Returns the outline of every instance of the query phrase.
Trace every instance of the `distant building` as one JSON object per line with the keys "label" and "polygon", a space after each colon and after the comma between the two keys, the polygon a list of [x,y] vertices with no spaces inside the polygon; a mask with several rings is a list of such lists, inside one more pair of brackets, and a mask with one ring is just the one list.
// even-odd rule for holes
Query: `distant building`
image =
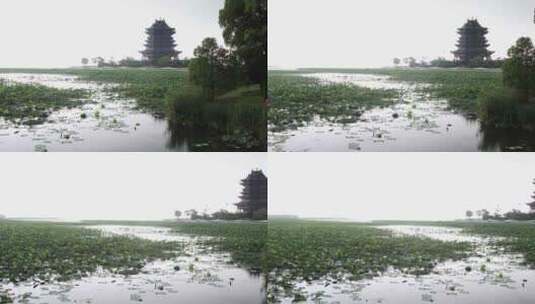
{"label": "distant building", "polygon": [[488,28],[482,27],[477,19],[469,19],[464,25],[464,26],[458,29],[458,33],[460,36],[457,43],[457,50],[452,52],[455,57],[455,61],[466,64],[476,61],[486,61],[491,60],[491,57],[494,52],[488,50],[489,44],[486,36],[488,33]]}
{"label": "distant building", "polygon": [[[535,214],[535,201],[534,201],[532,202],[527,204],[530,208],[530,212],[531,214]],[[532,196],[532,200],[533,199],[535,200],[535,192]],[[534,186],[535,184],[535,179],[533,182]]]}
{"label": "distant building", "polygon": [[168,25],[165,20],[156,20],[154,24],[149,28],[145,29],[148,36],[145,45],[145,50],[141,52],[145,60],[155,64],[156,63],[163,58],[167,58],[171,60],[178,59],[179,52],[175,49],[177,45],[173,36],[176,32],[176,30]]}
{"label": "distant building", "polygon": [[246,178],[241,181],[243,188],[240,198],[240,202],[236,204],[237,208],[249,218],[262,219],[267,219],[268,181],[262,170],[253,170]]}

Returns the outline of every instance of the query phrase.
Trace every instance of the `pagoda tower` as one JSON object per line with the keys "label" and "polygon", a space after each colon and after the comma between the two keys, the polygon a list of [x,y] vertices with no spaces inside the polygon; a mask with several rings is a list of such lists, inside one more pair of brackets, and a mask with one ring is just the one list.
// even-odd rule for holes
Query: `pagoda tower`
{"label": "pagoda tower", "polygon": [[240,196],[240,202],[236,204],[237,208],[251,219],[256,211],[264,211],[267,217],[267,201],[268,195],[267,191],[268,187],[267,178],[261,170],[253,170],[246,178],[241,181],[243,188],[242,192]]}
{"label": "pagoda tower", "polygon": [[171,28],[163,19],[156,21],[151,27],[146,29],[146,33],[148,36],[145,45],[145,50],[141,52],[145,60],[155,64],[160,58],[165,57],[176,60],[180,52],[175,50],[176,46],[175,40],[173,36],[176,32],[175,28]]}
{"label": "pagoda tower", "polygon": [[455,61],[465,64],[472,62],[474,60],[491,60],[491,57],[494,52],[488,50],[489,44],[486,36],[488,33],[488,28],[482,27],[477,19],[469,19],[464,25],[464,26],[458,29],[458,33],[460,36],[456,45],[458,50],[452,52],[455,57]]}
{"label": "pagoda tower", "polygon": [[[527,204],[530,208],[530,213],[535,214],[535,201],[534,201],[532,202]],[[534,199],[535,200],[535,191],[533,195],[532,194],[532,199]],[[535,184],[535,179],[533,182],[534,186]]]}

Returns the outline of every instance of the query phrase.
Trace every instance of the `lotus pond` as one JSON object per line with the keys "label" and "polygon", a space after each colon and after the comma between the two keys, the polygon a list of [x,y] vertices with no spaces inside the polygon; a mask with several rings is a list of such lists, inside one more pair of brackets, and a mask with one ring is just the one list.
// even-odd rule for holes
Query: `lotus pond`
{"label": "lotus pond", "polygon": [[468,225],[456,223],[441,223],[397,225],[310,221],[278,221],[270,222],[268,247],[269,275],[268,300],[274,303],[429,303],[530,303],[535,296],[535,289],[531,286],[535,279],[535,270],[529,257],[534,254],[532,224],[519,224],[515,225],[475,223]]}
{"label": "lotus pond", "polygon": [[[138,302],[161,303],[197,303],[201,302],[246,303],[263,303],[265,299],[264,280],[259,270],[260,260],[253,263],[251,258],[244,258],[245,254],[237,255],[218,246],[237,243],[238,233],[214,233],[227,228],[217,228],[205,223],[187,223],[181,224],[165,222],[141,223],[121,223],[117,222],[99,223],[36,223],[3,221],[0,225],[0,247],[3,253],[0,257],[0,294],[3,302],[30,303],[127,303]],[[260,242],[261,224],[242,222],[240,235],[256,234],[256,242]],[[195,234],[191,231],[203,226],[208,227],[204,229],[205,233]],[[178,232],[181,227],[191,225],[187,232]],[[248,241],[241,241],[241,249],[248,246]],[[248,232],[248,226],[257,231]],[[223,234],[228,236],[229,240],[223,240]],[[263,224],[264,236],[267,227]],[[213,236],[206,235],[209,230]]]}
{"label": "lotus pond", "polygon": [[0,151],[179,151],[266,151],[266,111],[260,89],[254,86],[240,88],[233,92],[217,97],[215,101],[207,101],[200,89],[189,84],[187,71],[176,69],[102,69],[16,70],[2,69],[0,73]]}
{"label": "lotus pond", "polygon": [[272,106],[269,112],[268,142],[270,151],[444,151],[535,151],[535,137],[532,131],[521,129],[505,129],[482,125],[478,116],[478,97],[483,93],[503,88],[500,70],[454,69],[362,69],[357,70],[321,69],[305,69],[294,71],[270,71],[269,76],[269,94],[272,99]]}

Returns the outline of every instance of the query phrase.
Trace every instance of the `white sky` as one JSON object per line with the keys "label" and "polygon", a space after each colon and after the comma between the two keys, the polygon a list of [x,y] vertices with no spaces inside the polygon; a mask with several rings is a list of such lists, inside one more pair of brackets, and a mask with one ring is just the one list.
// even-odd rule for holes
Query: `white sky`
{"label": "white sky", "polygon": [[139,58],[145,39],[145,28],[149,27],[157,18],[165,18],[169,25],[177,29],[176,39],[179,50],[183,51],[181,58],[185,56],[191,57],[194,49],[206,37],[215,37],[222,44],[222,31],[218,23],[219,10],[223,7],[224,0],[95,0],[89,1],[73,0],[0,0],[0,67],[57,67],[80,66],[82,57],[90,58],[100,56],[106,59],[113,57],[117,60],[128,56]]}
{"label": "white sky", "polygon": [[201,153],[145,154],[104,153],[74,154],[65,153],[53,154],[14,154],[4,153],[0,159],[0,186],[1,190],[0,205],[0,213],[9,217],[53,217],[65,219],[115,219],[152,220],[172,218],[175,210],[192,209],[214,211],[224,208],[234,210],[241,188],[239,182],[249,174],[252,169],[261,168],[269,176],[266,165],[267,159],[265,153]]}
{"label": "white sky", "polygon": [[496,51],[495,56],[506,57],[507,49],[521,36],[530,36],[535,39],[535,25],[533,21],[534,0],[348,0],[269,0],[269,66],[275,68],[318,67],[372,67],[391,66],[393,57],[402,58],[412,56],[418,59],[425,57],[431,59],[441,56],[452,59],[451,51],[455,49],[457,37],[456,29],[463,25],[467,18],[477,17],[482,25],[489,28],[488,38],[491,45],[490,49]]}
{"label": "white sky", "polygon": [[530,197],[535,188],[531,183],[535,177],[535,154],[531,153],[508,154],[504,153],[366,153],[362,154],[340,153],[271,153],[268,157],[270,171],[269,204],[269,215],[298,215],[304,217],[343,218],[365,221],[370,220],[446,220],[464,218],[465,210],[476,210],[486,208],[493,213],[499,204],[501,211],[508,211],[514,208],[527,211],[526,203],[531,201]]}

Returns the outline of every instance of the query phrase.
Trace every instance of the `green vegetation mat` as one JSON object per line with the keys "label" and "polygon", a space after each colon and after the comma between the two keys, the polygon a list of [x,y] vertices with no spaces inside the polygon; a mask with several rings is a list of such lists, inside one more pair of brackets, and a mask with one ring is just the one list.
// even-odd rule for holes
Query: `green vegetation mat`
{"label": "green vegetation mat", "polygon": [[[83,80],[104,83],[114,83],[120,86],[110,89],[119,93],[124,97],[136,98],[139,108],[156,112],[166,113],[166,99],[172,92],[181,91],[191,91],[200,92],[197,87],[189,84],[189,74],[187,69],[134,68],[78,68],[74,69],[0,69],[0,73],[20,73],[43,74],[62,74],[78,76]],[[261,104],[263,99],[259,86],[255,86],[257,92],[251,92],[250,87],[240,88],[235,91],[245,93],[241,94],[230,95],[235,102],[245,101],[251,101],[251,96],[258,97],[253,99],[257,104]]]}
{"label": "green vegetation mat", "polygon": [[126,275],[138,273],[146,262],[157,259],[166,259],[177,255],[182,249],[178,243],[166,242],[156,242],[134,238],[114,236],[104,236],[98,231],[64,224],[19,222],[0,221],[0,279],[15,283],[32,279],[38,279],[45,282],[58,280],[62,281],[84,277],[96,271],[99,266],[112,272]]}
{"label": "green vegetation mat", "polygon": [[230,252],[234,261],[248,268],[253,271],[260,273],[265,262],[265,257],[268,227],[266,222],[201,222],[198,223],[195,222],[191,223],[186,223],[172,226],[175,232],[214,237],[204,242],[205,244],[213,246],[218,251]]}
{"label": "green vegetation mat", "polygon": [[199,236],[204,236],[213,237],[207,240],[202,240],[203,244],[211,246],[214,251],[231,253],[233,259],[236,263],[255,271],[260,271],[263,267],[265,256],[268,226],[268,222],[238,221],[234,222],[230,221],[197,221],[191,222],[185,221],[181,222],[161,221],[86,221],[81,225],[114,225],[145,226],[162,227],[171,228],[174,232]]}
{"label": "green vegetation mat", "polygon": [[506,248],[509,252],[516,253],[520,253],[524,256],[526,265],[535,268],[535,222],[496,222],[466,221],[429,222],[399,221],[388,221],[382,222],[378,221],[373,224],[392,225],[407,225],[436,226],[462,228],[465,233],[487,236],[496,236],[506,238],[502,240],[497,241],[495,245]]}
{"label": "green vegetation mat", "polygon": [[297,74],[328,73],[368,74],[374,75],[389,76],[395,81],[430,84],[416,88],[419,93],[429,94],[430,98],[447,100],[451,110],[472,116],[479,114],[479,102],[478,98],[487,92],[504,90],[501,70],[495,69],[406,69],[400,68],[396,69],[302,69],[295,71],[269,71],[269,94],[273,100],[273,105],[269,115],[269,122],[274,132],[301,127],[316,116],[331,121],[343,123],[355,122],[360,115],[361,111],[375,107],[389,106],[395,102],[400,93],[395,90],[387,90],[369,89],[349,84],[326,84],[316,80],[303,77]]}
{"label": "green vegetation mat", "polygon": [[478,110],[478,104],[477,99],[482,93],[494,90],[504,89],[501,70],[497,69],[452,69],[426,68],[424,69],[307,69],[302,71],[309,73],[325,72],[340,73],[349,73],[366,74],[390,76],[394,80],[413,83],[426,83],[432,85],[420,89],[422,92],[431,94],[431,98],[442,99],[446,99],[451,109],[465,113],[476,113]]}
{"label": "green vegetation mat", "polygon": [[471,233],[488,236],[496,236],[506,238],[503,240],[498,241],[496,245],[505,247],[510,252],[523,254],[526,264],[534,268],[535,268],[535,222],[523,222],[485,223],[476,223],[465,222],[461,223],[452,223],[451,226],[463,228],[466,233]]}
{"label": "green vegetation mat", "polygon": [[88,97],[88,93],[82,90],[66,90],[51,88],[45,86],[7,83],[0,81],[0,116],[9,121],[16,123],[27,124],[29,125],[42,123],[49,116],[51,112],[63,108],[70,108],[78,106],[87,101],[83,99]]}
{"label": "green vegetation mat", "polygon": [[317,116],[322,119],[340,123],[352,123],[358,120],[363,111],[375,107],[384,107],[394,103],[394,98],[400,96],[395,90],[377,90],[365,88],[349,84],[322,83],[318,80],[287,73],[270,72],[268,93],[273,102],[268,115],[268,120],[272,131],[281,131],[287,129],[294,129],[302,126],[311,121]]}
{"label": "green vegetation mat", "polygon": [[388,231],[357,223],[326,222],[298,220],[271,220],[269,226],[266,264],[269,275],[269,285],[268,298],[274,300],[280,295],[300,297],[292,291],[295,283],[301,281],[310,281],[329,278],[333,281],[340,282],[349,276],[349,280],[358,280],[378,276],[390,266],[410,274],[427,274],[435,267],[436,263],[450,259],[460,259],[466,257],[471,248],[470,244],[457,242],[445,242],[426,238],[396,235]]}

